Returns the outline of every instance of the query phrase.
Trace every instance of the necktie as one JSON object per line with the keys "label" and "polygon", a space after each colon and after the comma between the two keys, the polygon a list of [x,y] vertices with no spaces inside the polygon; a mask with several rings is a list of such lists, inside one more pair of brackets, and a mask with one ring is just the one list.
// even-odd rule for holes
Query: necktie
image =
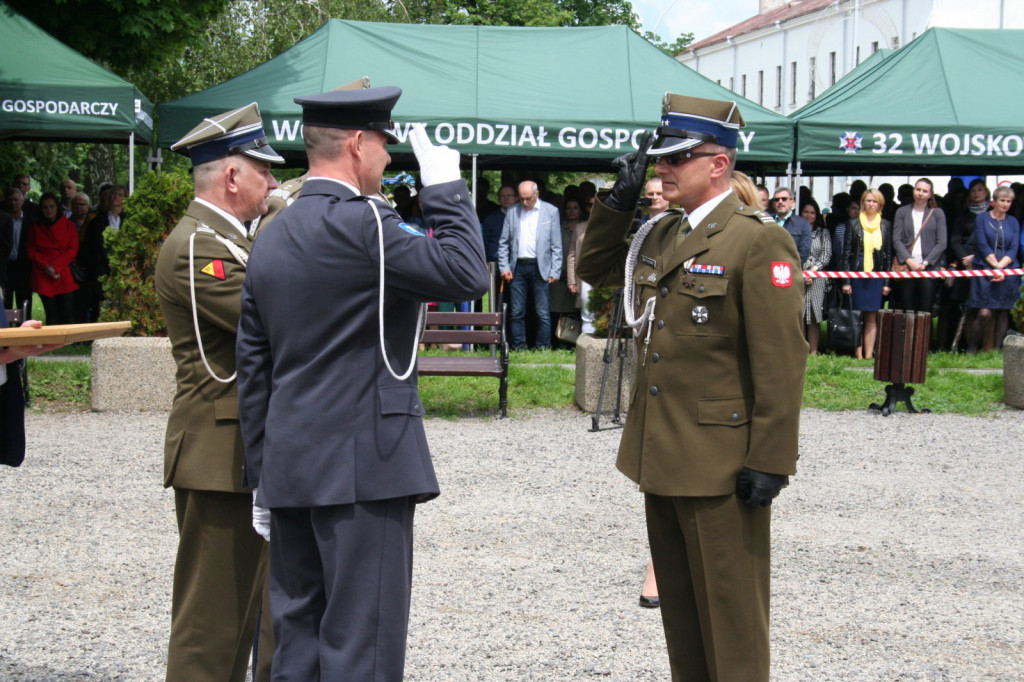
{"label": "necktie", "polygon": [[688,217],[684,217],[678,228],[674,246],[678,248],[686,236],[692,230]]}

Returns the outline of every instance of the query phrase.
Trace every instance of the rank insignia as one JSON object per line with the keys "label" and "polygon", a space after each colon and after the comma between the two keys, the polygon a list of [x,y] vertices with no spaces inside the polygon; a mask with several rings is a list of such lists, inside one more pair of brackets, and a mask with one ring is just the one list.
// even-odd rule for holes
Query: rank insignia
{"label": "rank insignia", "polygon": [[772,262],[772,284],[777,287],[784,288],[791,286],[792,282],[792,276],[791,265],[786,262]]}
{"label": "rank insignia", "polygon": [[656,281],[657,277],[656,273],[651,273],[648,277],[648,282],[653,283]]}
{"label": "rank insignia", "polygon": [[212,261],[199,271],[203,273],[224,281],[225,277],[223,262],[220,258]]}
{"label": "rank insignia", "polygon": [[695,324],[702,325],[707,323],[709,318],[708,309],[702,305],[696,305],[691,312],[691,318]]}

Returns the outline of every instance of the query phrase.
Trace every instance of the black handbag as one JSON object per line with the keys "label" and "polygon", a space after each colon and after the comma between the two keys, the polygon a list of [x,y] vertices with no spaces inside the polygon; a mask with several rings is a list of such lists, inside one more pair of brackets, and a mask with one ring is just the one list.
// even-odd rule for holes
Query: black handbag
{"label": "black handbag", "polygon": [[862,340],[863,322],[861,318],[861,312],[852,309],[852,297],[846,296],[848,307],[838,305],[829,311],[827,323],[827,339],[829,347],[836,351],[853,351],[860,347]]}
{"label": "black handbag", "polygon": [[560,316],[556,327],[556,337],[563,342],[571,344],[575,344],[581,332],[582,321],[580,316],[569,313],[565,313]]}
{"label": "black handbag", "polygon": [[84,266],[77,260],[75,260],[70,263],[70,272],[75,282],[81,284],[86,280],[86,272]]}

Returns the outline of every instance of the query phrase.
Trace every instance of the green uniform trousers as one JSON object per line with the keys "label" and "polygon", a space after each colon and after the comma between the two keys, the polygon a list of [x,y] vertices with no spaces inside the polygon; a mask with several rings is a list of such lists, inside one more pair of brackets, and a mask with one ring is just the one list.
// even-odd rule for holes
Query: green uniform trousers
{"label": "green uniform trousers", "polygon": [[[269,682],[273,646],[268,594],[269,545],[252,528],[252,494],[194,490],[174,488],[179,540],[173,584],[171,636],[169,644],[167,682],[243,682],[246,676],[258,617],[260,621],[259,659],[254,677],[257,682]],[[265,605],[260,617],[261,602]]]}
{"label": "green uniform trousers", "polygon": [[669,497],[646,494],[645,501],[648,534],[659,594],[673,682],[768,682],[769,676],[770,518],[770,507],[753,509],[744,505],[737,495],[709,497]]}

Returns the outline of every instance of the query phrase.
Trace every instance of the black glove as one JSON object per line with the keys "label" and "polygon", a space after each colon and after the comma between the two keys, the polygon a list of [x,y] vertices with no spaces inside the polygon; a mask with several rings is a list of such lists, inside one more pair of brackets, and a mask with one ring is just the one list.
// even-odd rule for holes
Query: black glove
{"label": "black glove", "polygon": [[741,500],[749,507],[768,507],[784,487],[788,486],[788,476],[761,472],[745,467],[739,473],[737,481],[737,493]]}
{"label": "black glove", "polygon": [[653,142],[653,134],[649,130],[641,137],[638,150],[618,157],[611,163],[618,168],[618,177],[610,192],[603,200],[604,205],[612,209],[625,212],[632,212],[636,209],[645,180],[648,161],[647,153]]}

